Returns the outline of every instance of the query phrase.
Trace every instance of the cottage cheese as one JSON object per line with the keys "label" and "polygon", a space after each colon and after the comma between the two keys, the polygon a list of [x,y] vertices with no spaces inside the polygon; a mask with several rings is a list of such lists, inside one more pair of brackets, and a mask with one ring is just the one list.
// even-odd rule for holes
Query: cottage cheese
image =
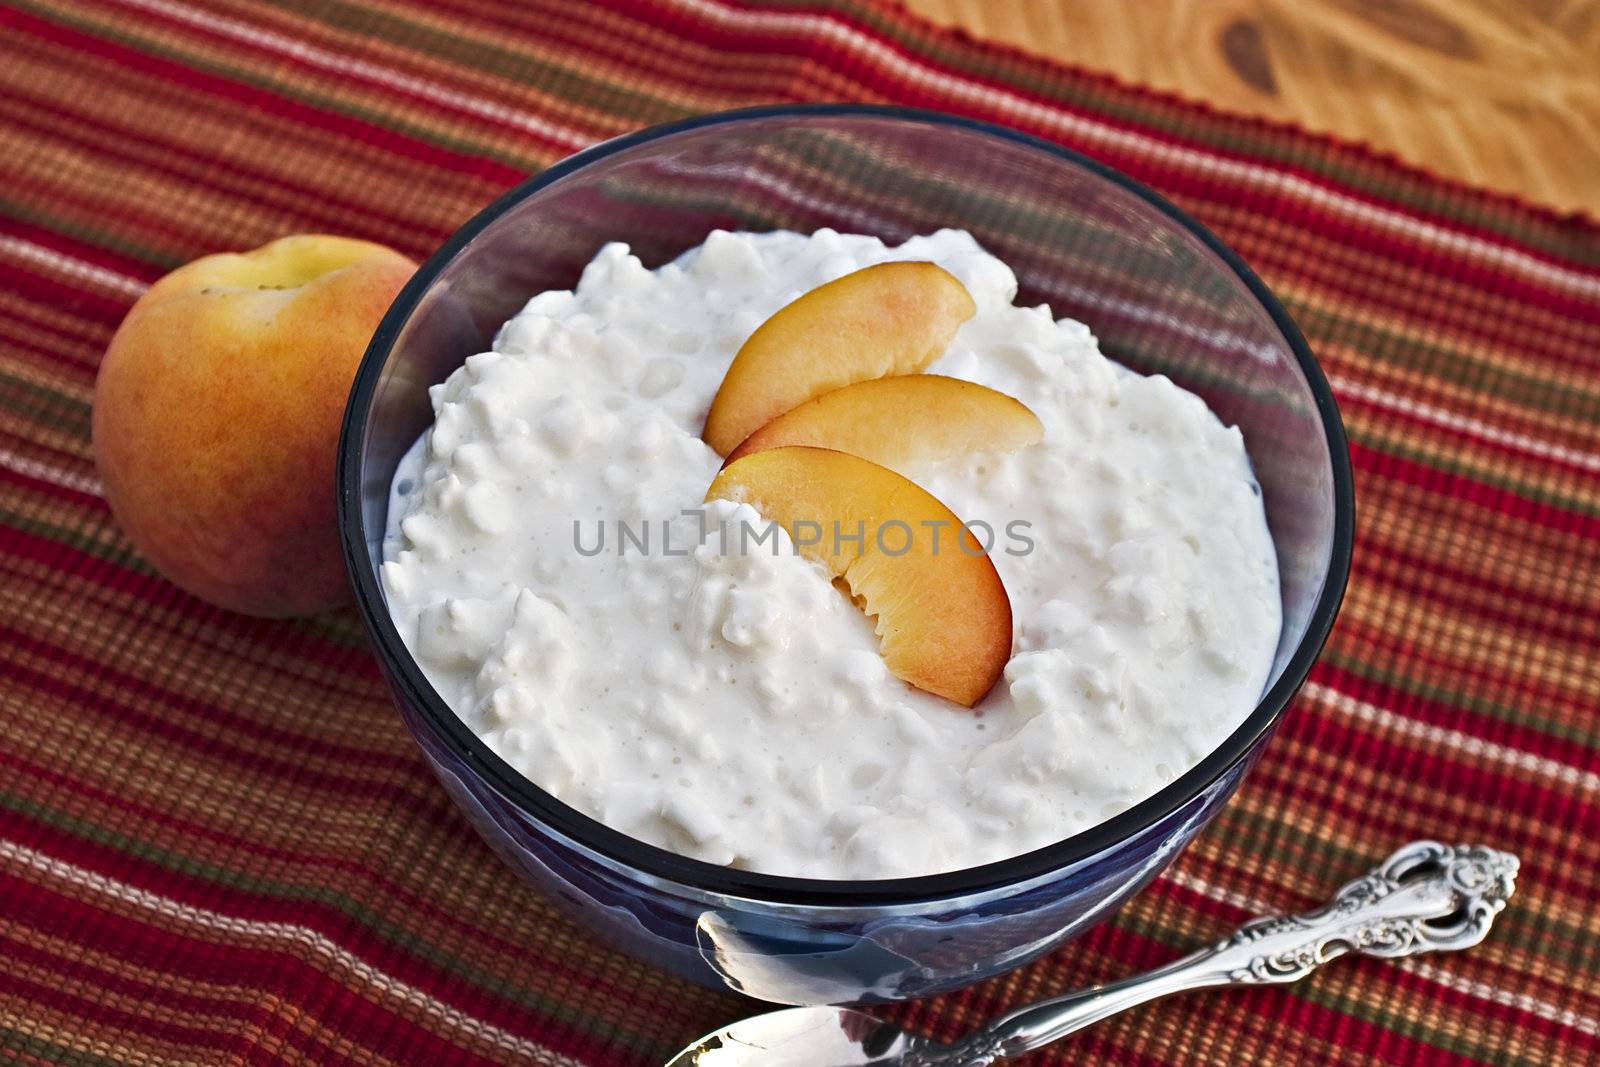
{"label": "cottage cheese", "polygon": [[[1167,378],[1134,376],[1103,357],[1085,325],[1014,304],[1015,275],[962,231],[943,231],[888,248],[874,237],[823,232],[716,233],[675,262],[650,272],[619,243],[602,248],[573,291],[541,293],[432,394],[437,421],[397,474],[383,577],[395,623],[438,693],[491,748],[552,795],[624,833],[685,855],[762,872],[818,878],[889,878],[965,868],[1042,847],[1128,808],[1195,764],[1249,714],[1267,679],[1280,624],[1275,556],[1241,436]],[[733,354],[764,318],[808,290],[868,264],[895,259],[935,260],[964,282],[979,309],[930,371],[977,381],[1023,400],[1045,424],[1045,440],[1015,454],[980,453],[903,471],[962,516],[995,528],[994,561],[1012,600],[1016,642],[1003,678],[973,712],[905,685],[885,669],[868,619],[784,539],[746,551],[716,535],[718,524],[762,521],[748,506],[720,500],[691,516],[721,462],[698,431]],[[635,535],[619,545],[618,520]]]}

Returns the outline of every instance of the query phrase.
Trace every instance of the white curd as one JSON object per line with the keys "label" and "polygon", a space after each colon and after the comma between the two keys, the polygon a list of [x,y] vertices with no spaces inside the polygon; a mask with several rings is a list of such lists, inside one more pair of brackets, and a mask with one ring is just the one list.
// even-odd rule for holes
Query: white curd
{"label": "white curd", "polygon": [[[673,263],[651,272],[618,243],[602,248],[574,291],[541,293],[432,394],[437,422],[397,473],[383,576],[396,626],[443,699],[504,759],[554,796],[624,833],[691,857],[780,875],[881,879],[964,868],[1042,847],[1128,808],[1195,764],[1246,717],[1264,687],[1281,623],[1274,552],[1240,434],[1167,378],[1134,376],[1102,357],[1087,326],[1014,305],[1014,274],[963,231],[943,231],[890,248],[871,236],[816,233],[717,234]],[[1044,441],[1014,454],[981,453],[903,471],[965,519],[986,521],[996,532],[993,559],[1012,601],[1016,647],[1002,679],[974,711],[909,687],[886,670],[869,622],[817,565],[795,555],[786,538],[753,547],[716,535],[719,522],[762,524],[749,506],[719,501],[692,516],[721,461],[698,437],[708,406],[736,350],[764,318],[808,290],[866,265],[892,259],[934,260],[966,284],[979,309],[929,371],[972,380],[1020,398],[1045,424]]]}

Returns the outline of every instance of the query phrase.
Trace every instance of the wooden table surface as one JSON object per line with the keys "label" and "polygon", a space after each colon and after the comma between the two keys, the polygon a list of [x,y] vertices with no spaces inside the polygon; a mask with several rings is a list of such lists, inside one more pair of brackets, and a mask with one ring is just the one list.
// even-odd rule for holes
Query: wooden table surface
{"label": "wooden table surface", "polygon": [[937,22],[963,26],[975,34],[1247,114],[1296,122],[1310,129],[1368,143],[1445,175],[1548,205],[1600,215],[1600,0],[904,0],[907,7]]}

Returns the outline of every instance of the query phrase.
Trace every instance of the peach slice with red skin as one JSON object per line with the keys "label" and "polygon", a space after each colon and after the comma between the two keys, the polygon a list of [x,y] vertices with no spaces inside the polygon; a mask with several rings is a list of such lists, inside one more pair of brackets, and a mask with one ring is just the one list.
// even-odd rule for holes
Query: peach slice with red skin
{"label": "peach slice with red skin", "polygon": [[976,451],[1012,452],[1042,440],[1044,428],[1029,407],[1006,394],[969,381],[936,375],[906,375],[861,381],[818,396],[786,412],[754,432],[727,457],[730,463],[748,454],[780,446],[801,445],[844,451],[900,472],[909,464],[948,458]]}
{"label": "peach slice with red skin", "polygon": [[[887,468],[844,452],[804,446],[783,446],[748,454],[726,465],[707,489],[706,500],[726,499],[749,504],[765,517],[789,530],[800,553],[823,564],[875,621],[882,655],[891,672],[912,685],[971,708],[995,685],[1011,655],[1012,617],[1009,598],[991,560],[950,509],[916,484]],[[862,545],[834,536],[836,529],[847,537],[862,532]]]}
{"label": "peach slice with red skin", "polygon": [[919,372],[943,352],[961,325],[975,313],[975,303],[961,282],[935,263],[898,260],[864,268],[809,291],[772,315],[744,342],[730,366],[708,412],[702,437],[725,457],[749,435],[779,415],[816,396],[862,380]]}

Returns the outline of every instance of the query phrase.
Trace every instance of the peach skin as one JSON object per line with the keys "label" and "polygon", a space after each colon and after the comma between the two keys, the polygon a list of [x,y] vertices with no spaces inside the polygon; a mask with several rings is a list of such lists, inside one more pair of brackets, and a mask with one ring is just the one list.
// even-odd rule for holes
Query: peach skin
{"label": "peach skin", "polygon": [[333,467],[342,414],[354,372],[379,320],[416,267],[410,259],[384,246],[341,237],[304,235],[281,238],[253,251],[205,256],[160,279],[136,302],[113,337],[98,372],[92,418],[94,455],[111,509],[130,540],[161,573],[192,594],[235,611],[266,617],[312,613],[342,603],[348,593],[334,519]]}

